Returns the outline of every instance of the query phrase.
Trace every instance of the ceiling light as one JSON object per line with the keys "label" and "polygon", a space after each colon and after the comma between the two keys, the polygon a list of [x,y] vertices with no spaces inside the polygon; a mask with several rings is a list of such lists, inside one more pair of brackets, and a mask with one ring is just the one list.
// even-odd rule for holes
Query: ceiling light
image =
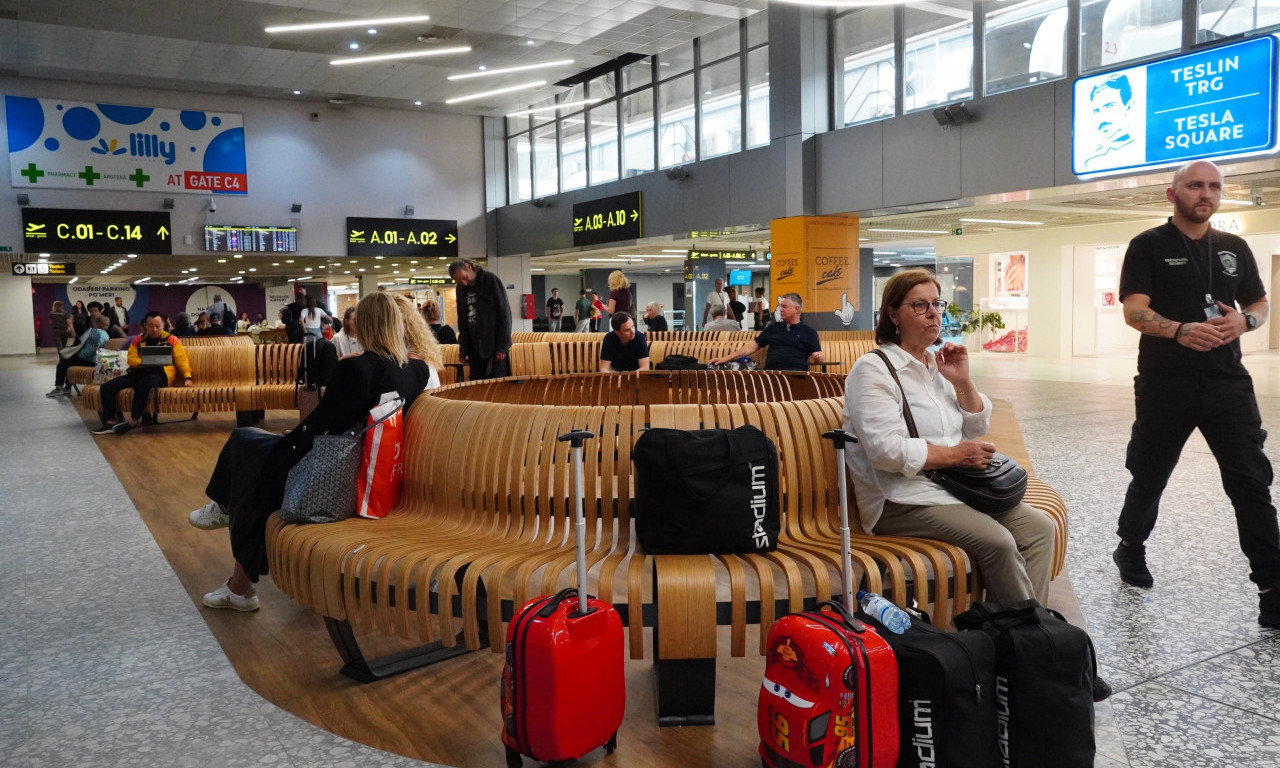
{"label": "ceiling light", "polygon": [[365,268],[358,268],[357,271],[360,272],[365,272]]}
{"label": "ceiling light", "polygon": [[549,106],[534,108],[507,114],[506,117],[515,117],[547,111],[558,110],[592,104],[602,100],[599,98],[591,98],[578,101],[561,103]]}
{"label": "ceiling light", "polygon": [[422,105],[422,101],[420,100],[415,100],[414,103],[415,106],[420,106]]}
{"label": "ceiling light", "polygon": [[241,254],[233,254],[233,258],[238,259],[244,258],[243,257],[243,255]]}
{"label": "ceiling light", "polygon": [[687,253],[687,249],[663,249],[662,252],[665,253]]}
{"label": "ceiling light", "polygon": [[285,259],[286,263],[294,263],[294,260],[292,259]]}
{"label": "ceiling light", "polygon": [[266,27],[263,31],[269,34],[275,34],[293,32],[301,32],[343,28],[366,27],[375,24],[381,26],[397,24],[423,22],[428,21],[430,17],[426,15],[394,17],[379,19],[370,19],[312,23]]}
{"label": "ceiling light", "polygon": [[536,80],[513,86],[481,92],[461,97],[456,97],[452,99],[448,99],[444,102],[448,105],[519,91],[546,85],[546,80]]}
{"label": "ceiling light", "polygon": [[1243,200],[1235,199],[1221,198],[1220,201],[1223,204],[1228,204],[1252,206],[1255,203],[1251,200]]}
{"label": "ceiling light", "polygon": [[367,33],[370,35],[376,35],[377,33],[377,29],[372,27],[367,29]]}
{"label": "ceiling light", "polygon": [[996,224],[1015,225],[1038,226],[1043,225],[1043,222],[1035,221],[1022,221],[976,218],[960,218],[959,221],[963,222]]}
{"label": "ceiling light", "polygon": [[490,70],[485,70],[484,66],[479,67],[482,71],[471,73],[449,76],[448,80],[453,81],[525,71],[558,66],[570,65],[574,63],[574,59],[565,59],[539,64],[533,64]]}
{"label": "ceiling light", "polygon": [[631,259],[619,258],[580,258],[576,261],[583,262],[613,262],[630,263]]}
{"label": "ceiling light", "polygon": [[150,280],[151,279],[148,275],[147,277],[140,278],[134,281],[134,284],[137,284],[145,282]]}
{"label": "ceiling light", "polygon": [[467,52],[471,50],[471,46],[456,46],[458,47],[439,48],[427,50],[406,52],[339,59],[330,60],[331,65],[337,66],[361,63],[368,63],[393,60],[407,59]]}
{"label": "ceiling light", "polygon": [[526,39],[525,44],[529,46],[531,46],[535,45],[535,41],[532,39]]}
{"label": "ceiling light", "polygon": [[[136,258],[137,258],[137,254],[127,254],[127,258],[131,259]],[[47,256],[49,254],[43,254]]]}
{"label": "ceiling light", "polygon": [[68,285],[73,284],[78,281],[78,275],[77,277],[73,277],[68,283]]}
{"label": "ceiling light", "polygon": [[353,41],[348,44],[349,49],[354,50],[358,50],[360,46],[358,42]]}
{"label": "ceiling light", "polygon": [[377,260],[381,260],[384,259],[384,256],[380,255],[376,255],[374,258]]}
{"label": "ceiling light", "polygon": [[849,8],[890,5],[900,4],[901,0],[778,0],[787,4],[813,7],[830,8]]}
{"label": "ceiling light", "polygon": [[875,232],[893,232],[900,233],[923,234],[940,234],[945,235],[951,233],[947,231],[925,230],[905,229],[883,228],[868,228],[868,231]]}
{"label": "ceiling light", "polygon": [[220,258],[216,261],[219,263],[226,263],[226,259],[224,258]]}
{"label": "ceiling light", "polygon": [[545,271],[545,268],[531,268],[530,271]]}
{"label": "ceiling light", "polygon": [[873,255],[886,255],[888,256],[897,255],[897,251],[873,251]]}
{"label": "ceiling light", "polygon": [[256,272],[256,268],[249,268],[248,272]]}
{"label": "ceiling light", "polygon": [[301,95],[303,91],[299,90],[296,89],[292,91],[293,95]]}

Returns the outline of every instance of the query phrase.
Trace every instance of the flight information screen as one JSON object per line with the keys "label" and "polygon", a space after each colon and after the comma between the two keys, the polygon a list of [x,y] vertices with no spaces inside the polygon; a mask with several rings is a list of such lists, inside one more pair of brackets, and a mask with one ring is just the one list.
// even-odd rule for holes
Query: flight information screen
{"label": "flight information screen", "polygon": [[259,226],[206,225],[204,228],[205,250],[212,252],[297,252],[297,227]]}

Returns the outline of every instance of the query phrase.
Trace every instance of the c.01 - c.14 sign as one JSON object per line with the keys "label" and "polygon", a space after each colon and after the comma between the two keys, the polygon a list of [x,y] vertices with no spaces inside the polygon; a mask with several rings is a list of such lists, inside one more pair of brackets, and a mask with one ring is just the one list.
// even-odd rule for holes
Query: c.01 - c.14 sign
{"label": "c.01 - c.14 sign", "polygon": [[76,254],[125,254],[129,253],[172,254],[170,219],[169,212],[51,209],[23,207],[22,211],[24,250],[29,253],[38,252]]}
{"label": "c.01 - c.14 sign", "polygon": [[348,256],[430,257],[454,259],[458,256],[457,220],[406,219],[347,217]]}

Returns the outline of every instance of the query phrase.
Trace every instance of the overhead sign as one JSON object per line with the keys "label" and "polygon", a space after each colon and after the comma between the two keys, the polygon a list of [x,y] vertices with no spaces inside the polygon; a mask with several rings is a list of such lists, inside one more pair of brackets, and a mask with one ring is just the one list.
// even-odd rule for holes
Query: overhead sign
{"label": "overhead sign", "polygon": [[13,263],[11,267],[13,276],[74,276],[76,271],[74,262],[62,263],[52,263],[42,262],[40,263]]}
{"label": "overhead sign", "polygon": [[457,220],[444,220],[347,217],[348,256],[438,257],[453,259],[458,257]]}
{"label": "overhead sign", "polygon": [[206,225],[204,228],[205,250],[212,252],[297,252],[297,227]]}
{"label": "overhead sign", "polygon": [[22,207],[24,250],[29,253],[38,252],[80,254],[125,254],[129,253],[172,254],[170,219],[169,212],[51,209]]}
{"label": "overhead sign", "polygon": [[5,103],[12,186],[19,188],[52,188],[206,194],[248,194],[248,188],[243,117],[239,114],[80,102],[58,99],[6,96]]}
{"label": "overhead sign", "polygon": [[442,277],[434,277],[426,278],[412,277],[408,279],[408,283],[412,285],[424,285],[447,286],[453,286],[456,282],[450,278]]}
{"label": "overhead sign", "polygon": [[635,240],[643,237],[642,192],[638,191],[580,203],[573,204],[573,241],[575,246],[593,245],[624,240]]}
{"label": "overhead sign", "polygon": [[1075,80],[1074,89],[1073,124],[1073,173],[1084,176],[1125,171],[1146,167],[1174,165],[1201,158],[1223,159],[1275,151],[1277,142],[1277,38],[1266,36]]}
{"label": "overhead sign", "polygon": [[[690,249],[687,254],[685,263],[684,274],[685,281],[704,280],[712,279],[712,271],[708,267],[707,262],[739,261],[754,261],[757,253],[753,250]],[[715,271],[717,276],[724,275],[724,267],[717,267]]]}

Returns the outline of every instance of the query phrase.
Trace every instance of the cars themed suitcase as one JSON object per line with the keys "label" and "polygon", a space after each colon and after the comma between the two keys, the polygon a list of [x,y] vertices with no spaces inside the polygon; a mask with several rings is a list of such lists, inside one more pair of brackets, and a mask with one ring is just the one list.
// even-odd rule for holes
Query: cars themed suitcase
{"label": "cars themed suitcase", "polygon": [[501,690],[504,741],[508,768],[520,768],[523,755],[544,762],[576,759],[601,746],[612,754],[625,707],[624,632],[618,612],[609,604],[586,595],[585,526],[583,511],[583,443],[593,433],[573,430],[558,439],[571,442],[576,500],[577,587],[534,599],[521,608],[508,626]]}
{"label": "cars themed suitcase", "polygon": [[839,485],[841,512],[843,602],[825,601],[812,610],[781,617],[769,631],[765,674],[759,694],[757,720],[761,742],[759,750],[764,768],[893,768],[899,753],[897,666],[890,646],[878,633],[853,617],[853,587],[843,446],[854,438],[839,429],[822,435],[835,442],[840,460]]}

